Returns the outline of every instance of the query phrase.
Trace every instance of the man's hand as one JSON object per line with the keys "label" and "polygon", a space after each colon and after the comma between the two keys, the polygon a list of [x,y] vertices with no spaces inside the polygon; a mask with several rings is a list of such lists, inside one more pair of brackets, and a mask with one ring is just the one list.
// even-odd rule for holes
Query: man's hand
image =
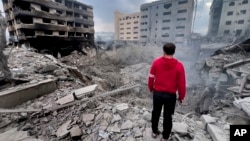
{"label": "man's hand", "polygon": [[180,105],[182,105],[183,101],[184,100],[178,99]]}

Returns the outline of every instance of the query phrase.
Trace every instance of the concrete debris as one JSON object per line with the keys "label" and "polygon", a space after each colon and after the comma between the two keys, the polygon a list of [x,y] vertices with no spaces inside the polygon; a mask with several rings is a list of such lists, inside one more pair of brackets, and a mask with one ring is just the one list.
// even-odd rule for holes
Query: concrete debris
{"label": "concrete debris", "polygon": [[69,120],[67,121],[60,126],[56,132],[56,136],[61,139],[62,138],[66,137],[70,132],[70,130],[68,130],[68,128],[71,122],[71,120]]}
{"label": "concrete debris", "polygon": [[72,138],[81,137],[83,133],[82,132],[82,131],[79,126],[76,125],[74,126],[70,129],[70,135]]}
{"label": "concrete debris", "polygon": [[0,139],[4,141],[21,141],[19,140],[26,141],[44,141],[40,139],[36,139],[32,137],[28,136],[28,132],[24,131],[17,131],[17,128],[12,128],[14,129],[9,129],[9,130],[5,132],[0,134]]}
{"label": "concrete debris", "polygon": [[241,109],[246,112],[249,117],[250,117],[250,97],[247,97],[247,98],[236,100],[233,102],[235,106],[239,108],[240,109]]}
{"label": "concrete debris", "polygon": [[83,114],[82,116],[82,120],[84,123],[89,122],[94,120],[95,116],[94,114]]}
{"label": "concrete debris", "polygon": [[208,124],[207,129],[207,130],[212,137],[213,141],[228,141],[229,139],[229,134],[228,130],[227,132],[224,130],[215,125],[211,124]]}
{"label": "concrete debris", "polygon": [[58,104],[63,105],[74,101],[74,95],[72,94],[70,94],[62,98],[61,98],[55,102]]}
{"label": "concrete debris", "polygon": [[184,134],[184,135],[188,133],[188,125],[184,123],[177,122],[173,122],[173,132],[178,132],[176,133]]}
{"label": "concrete debris", "polygon": [[121,130],[124,130],[133,128],[133,123],[129,120],[128,120],[121,125]]}
{"label": "concrete debris", "polygon": [[75,90],[73,94],[74,94],[74,96],[78,98],[79,99],[80,99],[84,96],[92,92],[96,89],[97,85],[98,84],[93,84],[95,85],[92,85],[82,88]]}

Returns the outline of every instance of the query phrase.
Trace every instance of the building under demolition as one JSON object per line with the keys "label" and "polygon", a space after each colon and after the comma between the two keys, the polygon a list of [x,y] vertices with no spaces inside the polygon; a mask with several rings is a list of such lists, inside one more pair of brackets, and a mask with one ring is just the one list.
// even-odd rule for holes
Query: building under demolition
{"label": "building under demolition", "polygon": [[78,49],[85,44],[92,44],[94,41],[94,32],[93,11],[93,7],[79,2],[75,0],[3,0],[4,8],[8,22],[8,27],[11,40],[20,43],[29,43],[31,46],[36,48],[40,51],[47,51],[51,53],[56,54],[65,50],[72,49]]}

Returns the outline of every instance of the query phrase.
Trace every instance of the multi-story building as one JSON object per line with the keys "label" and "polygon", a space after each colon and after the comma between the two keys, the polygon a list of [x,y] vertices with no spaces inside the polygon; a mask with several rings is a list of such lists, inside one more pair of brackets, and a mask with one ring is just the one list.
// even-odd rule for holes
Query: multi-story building
{"label": "multi-story building", "polygon": [[211,5],[209,14],[210,16],[209,20],[209,24],[207,36],[210,37],[212,37],[217,36],[219,27],[220,25],[221,14],[223,1],[221,0],[213,0],[212,5]]}
{"label": "multi-story building", "polygon": [[115,40],[122,40],[135,41],[140,39],[140,22],[141,16],[140,12],[127,14],[124,14],[117,11],[115,11]]}
{"label": "multi-story building", "polygon": [[225,35],[242,36],[248,31],[246,30],[250,30],[250,15],[249,17],[250,11],[250,1],[248,0],[223,0],[223,4],[222,9],[220,21],[218,33],[218,36]]}
{"label": "multi-story building", "polygon": [[159,0],[161,1],[156,1],[154,2],[141,5],[141,27],[140,32],[141,30],[140,38],[142,42],[152,42],[157,43],[172,42],[176,43],[183,44],[188,36],[190,36],[191,32],[193,18],[194,0]]}
{"label": "multi-story building", "polygon": [[76,47],[83,43],[88,42],[94,43],[94,32],[93,11],[93,7],[79,2],[75,0],[3,0],[4,9],[7,14],[6,16],[8,20],[8,26],[9,32],[11,37],[15,37],[18,42],[29,42],[31,46],[32,46],[40,50],[46,48],[52,51],[58,51],[62,48],[74,46]]}

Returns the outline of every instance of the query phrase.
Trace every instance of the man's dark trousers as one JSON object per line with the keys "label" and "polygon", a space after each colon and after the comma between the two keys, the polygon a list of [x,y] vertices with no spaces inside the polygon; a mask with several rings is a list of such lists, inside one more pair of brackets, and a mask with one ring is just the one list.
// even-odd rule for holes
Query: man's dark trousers
{"label": "man's dark trousers", "polygon": [[164,109],[163,116],[164,117],[163,124],[163,130],[162,134],[164,139],[168,139],[170,135],[172,128],[172,115],[174,114],[176,101],[176,94],[172,94],[165,92],[160,92],[154,91],[153,94],[153,103],[152,120],[151,118],[152,125],[152,129],[153,133],[157,133],[158,131],[158,124],[161,113],[162,108],[164,105]]}

